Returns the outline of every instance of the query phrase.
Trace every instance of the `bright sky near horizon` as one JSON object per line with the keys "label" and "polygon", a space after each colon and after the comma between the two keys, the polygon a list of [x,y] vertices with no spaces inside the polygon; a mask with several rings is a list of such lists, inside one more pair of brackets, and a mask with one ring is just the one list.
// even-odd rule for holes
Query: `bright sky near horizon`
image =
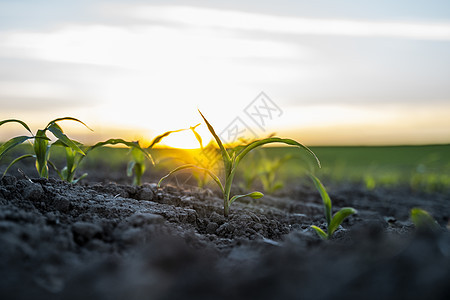
{"label": "bright sky near horizon", "polygon": [[[276,131],[278,136],[294,138],[307,145],[368,144],[407,144],[450,143],[450,1],[439,0],[357,1],[347,0],[287,1],[105,1],[0,0],[0,120],[14,118],[24,120],[35,130],[54,118],[72,116],[80,119],[94,129],[93,133],[79,125],[66,121],[61,124],[69,136],[86,143],[116,137],[131,139],[149,139],[165,131],[189,127],[200,122],[199,108],[225,140],[225,133],[246,131],[252,137],[261,137]],[[169,145],[181,147],[196,147],[196,140],[186,132],[167,139]],[[0,127],[0,141],[25,132],[19,125],[9,124]],[[198,129],[204,137],[210,139],[204,124]]]}

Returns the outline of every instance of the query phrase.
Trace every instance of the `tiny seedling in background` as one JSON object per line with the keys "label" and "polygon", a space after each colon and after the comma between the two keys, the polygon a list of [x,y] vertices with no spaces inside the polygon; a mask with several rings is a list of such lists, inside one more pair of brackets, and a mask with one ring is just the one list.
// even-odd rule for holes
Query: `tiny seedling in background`
{"label": "tiny seedling in background", "polygon": [[[6,123],[20,123],[32,136],[20,136],[12,138],[3,144],[0,148],[0,159],[9,150],[27,141],[35,140],[32,143],[34,154],[27,154],[19,157],[12,161],[3,173],[4,176],[11,166],[23,159],[31,157],[36,160],[36,168],[40,177],[44,178],[48,178],[48,165],[54,166],[54,164],[50,162],[50,149],[52,145],[64,145],[64,147],[69,148],[77,153],[84,156],[85,154],[80,148],[77,143],[69,138],[64,134],[62,128],[56,123],[65,120],[70,120],[78,122],[90,129],[88,126],[78,119],[70,117],[66,117],[64,118],[58,118],[50,121],[44,129],[39,129],[35,135],[34,135],[27,124],[21,120],[11,119],[0,121],[0,126]],[[49,130],[58,140],[53,144],[50,144],[50,139],[46,136]]]}
{"label": "tiny seedling in background", "polygon": [[[109,139],[105,141],[96,143],[96,144],[90,147],[86,151],[86,155],[91,151],[97,148],[102,147],[106,145],[113,145],[122,144],[130,148],[133,157],[133,161],[137,161],[134,165],[135,177],[133,180],[133,184],[140,185],[141,176],[145,170],[145,159],[147,159],[154,163],[152,158],[149,153],[148,153],[140,146],[138,142],[132,142],[128,141],[118,138],[112,138],[114,139]],[[80,157],[78,164],[80,163],[83,158],[84,157]],[[128,165],[128,170],[130,169],[130,165]]]}
{"label": "tiny seedling in background", "polygon": [[259,177],[263,186],[264,191],[268,193],[273,193],[279,189],[283,188],[284,184],[281,180],[277,180],[277,173],[281,166],[286,162],[292,159],[292,155],[285,155],[285,156],[271,160],[264,156],[261,161],[261,168],[259,172]]}
{"label": "tiny seedling in background", "polygon": [[311,226],[322,239],[327,240],[331,238],[333,234],[337,229],[346,217],[357,212],[354,208],[349,207],[345,207],[341,209],[336,213],[332,217],[332,203],[330,198],[325,188],[318,178],[314,175],[310,175],[316,187],[320,194],[323,201],[324,209],[327,225],[327,232],[318,227],[313,225]]}
{"label": "tiny seedling in background", "polygon": [[229,206],[238,199],[245,197],[249,197],[256,199],[263,197],[262,193],[256,191],[241,195],[235,195],[231,197],[231,189],[233,180],[236,173],[237,167],[242,159],[252,150],[269,143],[282,143],[299,147],[308,151],[316,160],[320,168],[320,162],[314,153],[307,147],[291,139],[284,139],[276,137],[267,138],[253,141],[244,146],[239,146],[238,150],[234,149],[230,149],[231,155],[227,150],[211,125],[202,114],[200,111],[199,112],[206,124],[210,132],[213,136],[219,147],[224,166],[225,176],[225,185],[223,185],[219,178],[210,170],[191,164],[183,165],[173,170],[159,181],[158,186],[160,186],[161,182],[172,174],[178,171],[189,168],[194,168],[202,170],[208,173],[217,184],[222,192],[224,201],[224,215],[226,218],[229,214]]}
{"label": "tiny seedling in background", "polygon": [[[70,183],[76,183],[80,180],[86,177],[88,174],[86,173],[75,179],[75,173],[82,159],[86,156],[86,152],[83,154],[65,145],[65,144],[58,140],[51,146],[60,146],[64,147],[66,159],[66,164],[60,172],[56,166],[52,165],[55,170],[60,178],[62,180],[66,181]],[[78,142],[73,141],[81,150],[82,144]]]}
{"label": "tiny seedling in background", "polygon": [[428,231],[435,231],[439,229],[440,227],[436,220],[426,211],[420,208],[412,208],[410,212],[410,218],[417,230]]}
{"label": "tiny seedling in background", "polygon": [[[128,165],[127,172],[128,176],[131,176],[134,172],[134,176],[133,183],[135,185],[141,185],[141,179],[146,169],[145,160],[145,156],[144,158],[143,152],[136,148],[132,148],[132,161],[130,161]],[[201,138],[195,130],[196,127],[200,125],[200,123],[196,125],[187,128],[169,131],[155,137],[148,147],[146,149],[147,153],[157,144],[161,142],[163,138],[167,137],[171,134],[187,130],[192,130],[196,138],[201,142]]]}
{"label": "tiny seedling in background", "polygon": [[[201,151],[197,158],[197,162],[201,164],[200,167],[210,170],[214,169],[217,163],[217,161],[213,159],[207,159],[206,155],[201,155],[207,152],[207,156],[214,157],[217,155],[221,155],[217,151],[217,149],[212,141],[205,146],[201,146],[200,151]],[[192,173],[193,177],[196,179],[198,188],[204,188],[208,182],[208,172],[198,169]]]}

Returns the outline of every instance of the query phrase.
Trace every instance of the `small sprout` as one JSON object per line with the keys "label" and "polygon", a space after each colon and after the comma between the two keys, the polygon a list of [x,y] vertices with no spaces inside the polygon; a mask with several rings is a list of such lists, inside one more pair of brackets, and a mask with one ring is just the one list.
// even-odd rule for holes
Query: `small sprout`
{"label": "small sprout", "polygon": [[[48,164],[57,170],[53,163],[49,160],[50,156],[50,150],[53,145],[62,145],[68,149],[83,156],[86,154],[79,147],[80,144],[69,138],[64,134],[62,128],[56,123],[60,121],[67,120],[75,121],[82,124],[90,129],[88,126],[78,119],[69,117],[55,119],[49,122],[45,128],[37,130],[36,136],[34,135],[27,124],[21,120],[11,119],[0,121],[0,126],[6,123],[20,123],[32,136],[19,136],[11,139],[5,143],[0,148],[0,159],[6,152],[28,140],[35,140],[32,143],[34,154],[27,154],[13,160],[8,166],[2,175],[4,176],[11,166],[23,159],[31,157],[36,159],[36,167],[39,177],[48,178]],[[49,130],[57,139],[56,143],[50,144],[50,140],[47,136]]]}
{"label": "small sprout", "polygon": [[282,188],[283,188],[284,184],[281,180],[277,180],[276,176],[278,171],[283,164],[292,159],[292,155],[286,155],[280,158],[270,159],[264,156],[260,162],[261,166],[258,174],[260,179],[263,186],[264,191],[271,194]]}
{"label": "small sprout", "polygon": [[266,144],[273,143],[283,143],[289,145],[296,146],[305,150],[313,156],[320,168],[320,162],[315,154],[307,147],[291,139],[284,139],[276,137],[272,137],[253,141],[245,145],[241,145],[234,148],[231,148],[229,153],[211,125],[202,114],[200,111],[199,112],[219,147],[225,171],[225,185],[223,185],[219,178],[211,171],[207,168],[203,168],[193,164],[189,164],[178,167],[165,176],[159,181],[158,186],[160,186],[163,180],[172,174],[178,171],[189,168],[195,168],[204,171],[209,174],[219,187],[223,195],[224,203],[224,215],[226,218],[229,214],[229,206],[236,200],[243,197],[250,197],[254,199],[262,198],[263,194],[259,192],[254,192],[242,195],[235,195],[231,197],[231,189],[233,180],[236,173],[237,167],[242,159],[251,151]]}
{"label": "small sprout", "polygon": [[417,230],[426,231],[435,231],[439,229],[440,227],[436,220],[426,211],[420,208],[411,208],[410,215],[411,221],[412,221]]}
{"label": "small sprout", "polygon": [[332,203],[330,198],[325,188],[318,178],[314,175],[310,175],[310,176],[314,183],[322,198],[324,207],[324,213],[326,218],[327,226],[327,232],[316,226],[312,225],[311,226],[322,239],[327,240],[331,238],[333,234],[337,229],[343,221],[344,219],[353,214],[357,213],[356,209],[349,207],[345,207],[341,209],[336,213],[332,217]]}
{"label": "small sprout", "polygon": [[[66,156],[66,164],[60,172],[50,161],[50,163],[58,174],[61,180],[66,181],[70,183],[76,183],[80,180],[86,177],[89,174],[85,173],[76,179],[75,178],[75,173],[82,159],[86,157],[86,150],[84,156],[70,147],[66,146],[65,144],[60,141],[58,141],[53,144],[53,146],[60,146],[64,147]],[[75,144],[81,149],[82,145],[81,143],[74,141]]]}
{"label": "small sprout", "polygon": [[128,163],[127,170],[127,174],[130,178],[134,173],[133,181],[133,185],[140,186],[142,181],[142,177],[146,169],[146,158],[150,159],[153,165],[155,164],[149,152],[154,146],[162,141],[162,139],[170,135],[170,134],[179,132],[187,130],[192,130],[197,138],[201,140],[201,138],[195,130],[198,125],[185,129],[181,129],[169,131],[155,137],[148,147],[144,149],[140,147],[138,142],[134,142],[134,144],[131,149],[132,160]]}
{"label": "small sprout", "polygon": [[113,138],[102,142],[98,142],[98,143],[88,148],[86,152],[87,153],[99,147],[107,145],[113,145],[122,144],[130,148],[132,154],[133,160],[129,163],[127,168],[127,172],[130,177],[134,170],[135,176],[133,180],[134,185],[141,185],[141,179],[142,175],[145,171],[145,160],[148,159],[154,164],[153,158],[151,156],[147,151],[140,146],[138,142],[132,142],[128,141],[118,138]]}
{"label": "small sprout", "polygon": [[142,177],[146,169],[146,163],[145,165],[146,158],[146,154],[150,156],[147,157],[151,157],[149,154],[144,152],[145,150],[142,149],[136,141],[137,146],[135,146],[131,148],[131,152],[132,160],[130,160],[127,166],[127,176],[130,177],[134,174],[133,181],[133,185],[139,186],[141,185]]}

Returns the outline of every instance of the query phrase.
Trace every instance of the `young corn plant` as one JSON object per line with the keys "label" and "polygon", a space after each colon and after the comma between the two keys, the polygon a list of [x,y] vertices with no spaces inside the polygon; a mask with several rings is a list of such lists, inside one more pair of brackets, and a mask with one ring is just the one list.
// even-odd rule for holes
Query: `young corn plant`
{"label": "young corn plant", "polygon": [[300,147],[310,153],[315,159],[320,168],[320,162],[316,155],[307,147],[291,139],[284,139],[276,137],[272,137],[253,141],[246,145],[239,148],[238,150],[231,148],[229,153],[211,125],[199,110],[199,112],[219,147],[224,167],[225,174],[225,184],[222,184],[221,180],[211,170],[192,164],[183,165],[178,167],[173,170],[159,181],[158,186],[160,186],[162,181],[174,173],[184,169],[195,168],[202,170],[208,174],[217,184],[222,192],[224,204],[224,216],[228,218],[229,212],[229,208],[232,203],[237,200],[244,197],[250,197],[256,200],[264,196],[261,192],[256,191],[241,195],[235,195],[231,196],[231,189],[234,177],[236,173],[237,167],[244,157],[251,151],[266,144],[273,143],[283,143],[289,145]]}
{"label": "young corn plant", "polygon": [[411,221],[412,221],[417,230],[424,231],[436,231],[440,229],[440,227],[436,220],[426,211],[420,208],[415,207],[411,209],[410,214]]}
{"label": "young corn plant", "polygon": [[[127,171],[128,176],[132,176],[134,171],[133,185],[140,185],[142,176],[145,171],[145,160],[148,159],[153,165],[154,163],[153,159],[151,156],[146,150],[139,145],[139,142],[135,141],[132,142],[124,140],[120,138],[113,138],[102,142],[97,143],[86,150],[86,155],[91,151],[97,148],[102,147],[108,145],[114,145],[121,144],[126,146],[130,149],[132,156],[132,161],[128,164]],[[85,157],[80,157],[78,163]]]}
{"label": "young corn plant", "polygon": [[[200,152],[197,157],[196,160],[202,164],[201,167],[206,169],[211,170],[216,166],[216,160],[212,159],[205,159],[203,158],[213,157],[217,155],[217,150],[213,143],[211,142],[204,146],[201,137],[196,130],[196,127],[201,124],[198,124],[194,127],[190,128],[198,142],[200,148]],[[192,174],[196,180],[199,188],[205,187],[208,182],[208,172],[201,170],[196,170],[199,172],[193,172]],[[208,152],[208,155],[200,156]]]}
{"label": "young corn plant", "polygon": [[239,186],[243,189],[250,189],[254,186],[255,182],[260,174],[258,169],[259,163],[258,165],[259,161],[254,155],[256,153],[250,153],[248,157],[248,162],[247,160],[245,167],[241,171],[242,180],[239,184]]}
{"label": "young corn plant", "polygon": [[[84,156],[85,154],[80,148],[78,143],[64,135],[62,128],[56,123],[60,121],[67,120],[75,121],[82,124],[90,129],[88,126],[78,119],[69,117],[55,119],[49,122],[45,128],[37,130],[36,136],[34,135],[27,124],[21,120],[11,119],[0,121],[0,126],[7,123],[20,123],[30,134],[30,136],[20,136],[12,138],[3,144],[0,148],[0,160],[7,151],[29,140],[32,144],[34,154],[28,154],[20,156],[11,162],[4,172],[3,177],[11,167],[19,161],[26,158],[34,158],[36,161],[36,169],[40,177],[44,178],[48,178],[48,164],[56,169],[53,163],[49,160],[50,156],[50,148],[54,145],[64,145],[64,147],[68,148],[77,153]],[[50,140],[47,136],[49,130],[57,139],[56,143],[50,144]]]}
{"label": "young corn plant", "polygon": [[[80,180],[84,178],[89,174],[85,173],[81,175],[81,176],[75,179],[75,173],[82,159],[87,155],[86,149],[83,154],[65,145],[65,144],[58,140],[51,146],[62,146],[65,151],[66,160],[66,164],[61,171],[55,166],[52,164],[53,167],[57,173],[61,180],[66,181],[70,183],[76,183]],[[80,142],[73,141],[81,150],[83,145]]]}
{"label": "young corn plant", "polygon": [[327,225],[327,232],[316,226],[312,225],[311,226],[322,239],[327,240],[331,238],[333,234],[347,216],[357,213],[356,209],[349,207],[345,207],[341,209],[336,213],[332,217],[332,203],[330,198],[325,188],[318,178],[314,175],[310,175],[311,178],[320,194],[323,201],[324,209]]}
{"label": "young corn plant", "polygon": [[261,162],[261,170],[259,173],[259,177],[263,186],[264,191],[271,194],[280,189],[283,188],[284,184],[281,180],[277,180],[276,176],[277,172],[284,163],[292,159],[292,155],[285,155],[285,156],[271,160],[264,156]]}
{"label": "young corn plant", "polygon": [[[145,159],[142,152],[135,148],[131,150],[133,159],[129,162],[127,172],[130,177],[133,173],[135,174],[133,182],[134,185],[141,185],[141,180],[142,176],[146,170]],[[197,139],[201,142],[201,138],[199,134],[194,129],[200,125],[200,123],[196,125],[189,128],[185,128],[176,130],[168,131],[154,138],[150,145],[146,149],[147,153],[157,144],[161,142],[163,138],[167,137],[173,133],[181,132],[187,130],[191,130],[194,134]],[[154,164],[153,158],[152,160],[153,166]]]}

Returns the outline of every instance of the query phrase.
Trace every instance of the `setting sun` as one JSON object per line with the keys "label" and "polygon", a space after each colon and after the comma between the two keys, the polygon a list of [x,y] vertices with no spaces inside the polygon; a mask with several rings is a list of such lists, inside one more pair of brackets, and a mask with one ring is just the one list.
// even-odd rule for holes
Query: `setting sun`
{"label": "setting sun", "polygon": [[[199,142],[198,142],[193,133],[191,130],[184,130],[186,131],[182,131],[174,133],[164,138],[158,145],[158,147],[164,147],[164,146],[173,148],[186,149],[196,149],[200,148]],[[208,141],[209,139],[205,139],[203,136],[202,139]]]}
{"label": "setting sun", "polygon": [[[112,4],[98,3],[90,8],[93,20],[78,19],[75,15],[69,20],[42,20],[42,26],[0,27],[0,98],[2,102],[1,119],[16,118],[25,120],[34,127],[45,119],[61,116],[73,116],[82,120],[103,137],[120,135],[133,139],[149,140],[162,132],[188,127],[201,121],[197,112],[198,107],[206,114],[218,131],[224,130],[238,117],[257,137],[276,132],[279,137],[294,133],[294,137],[306,137],[303,142],[322,145],[339,144],[446,143],[450,134],[448,81],[450,22],[415,19],[356,18],[338,13],[334,16],[319,17],[301,10],[272,13],[261,8],[254,11],[237,7],[227,9],[211,6],[139,4],[120,2]],[[262,126],[254,122],[245,111],[261,91],[267,93],[283,113]],[[197,140],[186,132],[168,137],[162,144],[173,147],[198,148]],[[7,139],[12,133],[10,125],[0,132],[0,139]],[[81,141],[95,142],[90,134],[79,135]],[[210,137],[202,128],[198,128],[209,141]],[[3,9],[14,9],[12,4]],[[345,132],[334,133],[345,128]]]}

